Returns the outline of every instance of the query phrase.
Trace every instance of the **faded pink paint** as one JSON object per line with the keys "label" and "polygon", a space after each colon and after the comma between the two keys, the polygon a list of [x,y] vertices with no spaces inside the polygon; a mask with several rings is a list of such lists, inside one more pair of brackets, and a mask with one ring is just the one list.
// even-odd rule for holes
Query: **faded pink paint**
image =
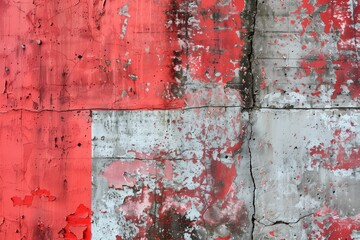
{"label": "faded pink paint", "polygon": [[340,217],[336,210],[331,209],[324,204],[324,207],[314,214],[315,220],[313,220],[312,232],[308,235],[309,239],[324,239],[322,238],[331,239],[352,239],[352,235],[353,231],[360,231],[360,214],[354,216],[344,217]]}

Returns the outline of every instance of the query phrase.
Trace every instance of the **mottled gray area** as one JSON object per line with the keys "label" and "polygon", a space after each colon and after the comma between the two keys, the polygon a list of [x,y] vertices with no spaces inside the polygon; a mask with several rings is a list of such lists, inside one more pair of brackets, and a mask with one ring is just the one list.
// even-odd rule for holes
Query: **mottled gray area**
{"label": "mottled gray area", "polygon": [[[249,118],[247,113],[241,113],[241,109],[237,107],[224,108],[220,107],[206,107],[186,110],[142,111],[99,111],[93,112],[93,131],[92,135],[93,143],[93,160],[92,164],[93,186],[92,208],[94,212],[92,228],[94,239],[113,239],[117,236],[127,239],[136,239],[141,229],[151,232],[151,226],[148,221],[155,221],[152,217],[154,205],[158,208],[156,216],[160,217],[166,213],[166,209],[183,209],[183,213],[189,221],[194,222],[194,232],[199,239],[214,239],[218,237],[225,237],[230,234],[235,239],[249,239],[251,234],[253,205],[253,185],[250,174],[250,166],[247,141],[243,136],[247,135]],[[235,177],[224,199],[215,199],[217,188],[226,183],[218,182],[214,177],[220,169],[214,169],[213,162],[221,162],[225,167],[222,171],[231,171],[232,165],[236,170]],[[140,196],[144,196],[141,201],[131,200],[133,205],[129,211],[129,199],[136,199]],[[154,204],[151,199],[154,195],[164,199]],[[179,232],[183,239],[194,239],[194,235],[188,236]],[[163,191],[174,191],[171,195]],[[243,142],[242,146],[236,147],[239,142]],[[203,224],[203,216],[208,223]],[[142,221],[134,220],[131,216]],[[113,177],[109,172],[113,171]]]}
{"label": "mottled gray area", "polygon": [[[357,134],[360,130],[360,111],[322,110],[261,110],[255,112],[252,121],[254,131],[251,143],[252,161],[256,187],[256,215],[255,239],[259,239],[269,235],[270,231],[275,231],[277,236],[287,239],[306,239],[307,234],[314,230],[319,231],[312,222],[314,214],[325,207],[336,210],[340,218],[357,215],[360,211],[360,204],[358,200],[360,173],[360,168],[348,169],[329,169],[328,164],[336,166],[339,145],[329,143],[332,139],[336,139],[345,149],[347,157],[353,151],[358,151],[360,138]],[[335,149],[334,155],[328,158],[319,156],[319,154],[311,154],[313,148],[324,143],[324,149],[330,146]],[[341,132],[339,137],[334,136],[335,131]],[[309,227],[304,228],[304,221],[308,223]],[[350,140],[345,140],[351,136],[355,137]],[[315,163],[316,158],[320,160]]]}

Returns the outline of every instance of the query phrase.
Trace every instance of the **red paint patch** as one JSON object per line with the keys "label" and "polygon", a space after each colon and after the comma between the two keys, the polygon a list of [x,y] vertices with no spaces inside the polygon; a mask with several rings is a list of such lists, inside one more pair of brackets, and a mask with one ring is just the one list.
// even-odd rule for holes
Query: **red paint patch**
{"label": "red paint patch", "polygon": [[319,230],[313,232],[312,236],[317,236],[317,238],[322,237],[329,239],[352,239],[352,235],[353,231],[360,231],[360,214],[352,217],[339,217],[336,211],[324,206],[325,207],[314,215],[320,218],[327,217],[323,220],[319,220],[315,219],[314,222],[313,228],[318,228]]}
{"label": "red paint patch", "polygon": [[32,190],[31,195],[26,195],[22,201],[21,198],[16,196],[15,196],[10,199],[13,201],[14,206],[21,206],[23,205],[29,207],[31,206],[33,199],[34,196],[44,197],[47,198],[48,201],[55,201],[56,197],[51,195],[49,191],[44,189],[37,189],[33,191]]}
{"label": "red paint patch", "polygon": [[[349,91],[352,99],[357,99],[360,95],[360,85],[358,80],[360,76],[359,70],[360,64],[357,60],[357,53],[356,44],[359,40],[356,31],[355,26],[358,21],[358,14],[360,7],[360,5],[353,5],[350,1],[337,0],[333,1],[325,0],[318,0],[316,4],[312,4],[307,0],[303,0],[303,2],[293,14],[297,14],[301,20],[302,30],[300,35],[303,35],[307,29],[314,21],[307,17],[306,16],[315,14],[315,10],[326,7],[325,9],[319,13],[320,18],[324,27],[324,33],[329,35],[334,34],[339,34],[336,45],[337,45],[337,51],[339,56],[335,58],[332,56],[325,56],[320,53],[316,60],[308,61],[303,61],[301,65],[305,70],[307,77],[311,73],[312,69],[316,71],[318,75],[317,78],[319,82],[318,88],[323,81],[321,76],[324,72],[323,67],[327,65],[325,61],[328,61],[329,67],[333,68],[336,76],[335,83],[333,86],[334,91],[331,96],[332,99],[336,99],[343,92],[343,88]],[[310,33],[317,42],[319,39],[318,33],[314,32]],[[307,13],[305,17],[299,15],[303,12]],[[321,42],[322,46],[324,46],[326,42]],[[314,57],[313,53],[308,57]],[[311,94],[314,96],[320,96],[318,95]]]}
{"label": "red paint patch", "polygon": [[[91,219],[92,211],[88,208],[82,204],[80,204],[77,208],[75,212],[75,213],[68,215],[66,218],[67,225],[60,231],[59,232],[60,236],[66,239],[73,240],[81,239],[84,240],[90,240],[91,238]],[[80,229],[81,234],[75,234],[75,232],[79,232]]]}
{"label": "red paint patch", "polygon": [[213,160],[211,163],[211,172],[212,176],[214,179],[214,185],[213,187],[215,195],[214,196],[214,200],[220,200],[224,199],[226,195],[227,195],[236,176],[236,171],[235,164],[232,164],[231,167],[226,166],[225,164],[219,161]]}
{"label": "red paint patch", "polygon": [[347,132],[348,137],[344,139],[341,138],[341,129],[334,131],[335,139],[331,140],[329,146],[326,148],[324,142],[317,146],[313,146],[310,150],[310,154],[313,158],[312,166],[316,165],[321,161],[321,166],[322,166],[331,170],[347,170],[356,168],[360,167],[360,147],[355,146],[355,147],[345,149],[345,144],[351,141],[353,137],[351,132]]}
{"label": "red paint patch", "polygon": [[20,239],[21,237],[29,239],[38,239],[42,236],[50,236],[55,237],[65,224],[66,213],[73,211],[80,204],[91,206],[91,134],[89,112],[51,112],[33,113],[26,111],[11,111],[0,115],[0,159],[7,159],[0,162],[0,185],[2,197],[2,203],[0,207],[0,216],[4,217],[7,228],[0,231],[0,239]]}
{"label": "red paint patch", "polygon": [[33,196],[26,195],[23,200],[19,197],[15,196],[10,199],[13,201],[13,206],[25,206],[30,207],[32,203],[33,200]]}
{"label": "red paint patch", "polygon": [[229,235],[229,236],[221,238],[217,238],[214,240],[230,240],[231,239],[231,235]]}

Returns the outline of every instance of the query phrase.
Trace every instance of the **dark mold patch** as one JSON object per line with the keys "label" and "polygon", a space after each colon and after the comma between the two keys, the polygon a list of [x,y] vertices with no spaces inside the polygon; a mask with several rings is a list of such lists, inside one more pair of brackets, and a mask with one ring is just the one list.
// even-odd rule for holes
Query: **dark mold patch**
{"label": "dark mold patch", "polygon": [[148,232],[148,239],[153,240],[157,239],[166,240],[183,240],[185,234],[189,234],[193,240],[200,239],[197,235],[193,226],[193,222],[184,216],[177,213],[172,210],[170,210],[161,215],[157,220],[157,224],[152,225]]}
{"label": "dark mold patch", "polygon": [[171,78],[176,81],[170,84],[170,91],[171,97],[180,98],[183,96],[185,82],[187,81],[187,77],[184,70],[188,68],[188,64],[182,60],[189,55],[189,43],[191,40],[191,34],[192,30],[189,19],[193,17],[193,16],[189,9],[189,4],[192,2],[188,0],[178,1],[180,0],[171,0],[170,8],[166,11],[167,21],[166,25],[169,31],[169,41],[171,46],[174,41],[175,43],[180,42],[184,43],[184,45],[173,51],[173,55],[171,56],[170,73]]}
{"label": "dark mold patch", "polygon": [[6,65],[4,68],[5,73],[8,75],[10,70],[9,69]]}
{"label": "dark mold patch", "polygon": [[254,80],[252,72],[252,63],[254,59],[253,52],[253,40],[255,29],[255,25],[257,9],[257,1],[250,1],[246,1],[245,10],[242,12],[241,17],[243,20],[243,24],[244,28],[240,32],[240,38],[244,40],[243,53],[240,63],[240,69],[238,75],[228,82],[226,86],[227,87],[239,90],[241,95],[244,108],[252,108],[254,104],[254,95],[253,88]]}
{"label": "dark mold patch", "polygon": [[211,20],[212,18],[212,20],[217,22],[221,22],[222,17],[219,9],[215,9],[212,13],[210,17]]}
{"label": "dark mold patch", "polygon": [[50,240],[54,239],[52,235],[52,231],[49,226],[45,226],[45,225],[41,223],[34,227],[35,230],[33,234],[33,239],[42,240]]}

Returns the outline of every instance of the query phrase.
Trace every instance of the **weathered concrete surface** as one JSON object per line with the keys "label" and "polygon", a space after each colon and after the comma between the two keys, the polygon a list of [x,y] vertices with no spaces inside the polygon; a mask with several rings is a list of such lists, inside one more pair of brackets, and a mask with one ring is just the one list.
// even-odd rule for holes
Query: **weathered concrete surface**
{"label": "weathered concrete surface", "polygon": [[253,132],[250,145],[252,160],[252,165],[256,188],[255,195],[255,215],[256,223],[254,239],[272,238],[281,239],[350,239],[350,235],[356,235],[360,228],[360,204],[358,200],[360,189],[359,179],[360,169],[360,138],[358,134],[360,130],[360,111],[324,110],[260,110],[253,113],[252,120]]}
{"label": "weathered concrete surface", "polygon": [[[239,1],[143,0],[139,1],[79,0],[54,1],[36,0],[13,1],[0,0],[0,65],[2,69],[0,73],[1,155],[0,176],[2,193],[0,215],[0,239],[58,239],[90,239],[91,165],[91,144],[90,131],[92,110],[131,110],[178,109],[178,113],[170,113],[180,121],[182,110],[202,107],[217,106],[221,112],[225,106],[240,107],[250,107],[252,103],[252,92],[250,60],[251,51],[249,33],[253,27],[254,1]],[[193,149],[197,154],[203,149],[194,140],[187,142],[185,134],[174,132],[172,145],[159,147],[164,153],[164,162],[167,157],[185,158],[190,163],[191,155],[181,156],[180,152],[189,153],[182,145]],[[233,228],[238,219],[221,209],[223,216],[207,226],[204,234],[216,236],[218,230],[224,236],[229,230],[219,226],[229,223],[226,228]],[[154,150],[137,145],[131,149],[147,156],[154,163]],[[233,194],[224,200],[229,208],[243,206],[235,201],[237,189],[232,189]],[[246,220],[240,229],[231,230],[236,237],[243,230],[248,237],[251,221]],[[146,141],[163,141],[160,127],[157,132],[150,132]],[[228,141],[220,135],[212,141],[220,141],[214,153],[229,148],[220,144]],[[231,130],[239,125],[228,126],[224,118],[224,126],[218,126],[230,135],[241,130]],[[208,188],[202,201],[212,199],[210,192],[211,183],[206,182]],[[123,131],[121,141],[125,144],[132,139]],[[241,164],[245,164],[241,171],[250,172],[246,158]],[[73,151],[80,151],[82,156],[71,158]],[[241,210],[251,213],[251,206],[245,205]],[[92,235],[97,236],[107,229],[98,229]],[[181,176],[173,176],[179,182],[177,188],[181,188]],[[225,176],[214,173],[221,183]],[[215,200],[209,211],[217,211]],[[205,213],[206,206],[195,206]],[[149,234],[156,235],[156,229],[149,229]],[[147,126],[137,125],[141,133]],[[215,161],[221,170],[228,168]],[[104,151],[101,156],[114,157]],[[132,159],[133,155],[128,154],[121,157]],[[193,122],[199,120],[184,114]],[[200,116],[205,125],[208,118]],[[195,161],[204,161],[204,157],[200,157]],[[20,120],[14,123],[15,114]],[[161,121],[155,116],[152,122]],[[137,170],[136,163],[130,170]],[[243,220],[249,216],[244,212]],[[217,231],[207,229],[218,227]],[[115,146],[102,146],[109,149]],[[229,168],[234,171],[235,165]]]}
{"label": "weathered concrete surface", "polygon": [[93,197],[92,208],[94,212],[92,229],[94,239],[161,239],[249,239],[251,235],[253,204],[253,184],[251,180],[247,142],[246,136],[248,132],[248,113],[241,113],[241,108],[203,108],[181,111],[120,111],[116,112],[102,111],[93,113]]}
{"label": "weathered concrete surface", "polygon": [[[299,0],[295,1],[259,1],[253,43],[254,59],[253,63],[255,103],[256,110],[252,111],[250,120],[252,128],[250,142],[252,174],[255,182],[255,194],[254,239],[358,239],[360,228],[360,206],[358,202],[359,185],[360,145],[358,136],[360,115],[359,111],[360,101],[359,63],[358,58],[359,40],[358,33],[359,5],[357,1]],[[292,108],[296,108],[304,110],[288,110]]]}
{"label": "weathered concrete surface", "polygon": [[255,57],[254,64],[255,86],[257,94],[256,105],[260,107],[285,108],[320,108],[343,107],[359,107],[360,103],[359,42],[359,18],[360,6],[357,1],[329,0],[285,0],[283,1],[259,1],[256,21],[254,41],[254,51]]}
{"label": "weathered concrete surface", "polygon": [[[204,1],[178,0],[108,1],[104,0],[88,1],[79,0],[50,2],[26,0],[21,2],[1,0],[0,37],[3,46],[0,50],[0,64],[2,69],[1,98],[0,110],[23,109],[35,110],[49,109],[53,110],[82,109],[164,109],[203,105],[232,105],[239,106],[241,101],[247,104],[251,100],[246,96],[250,93],[251,79],[249,65],[248,53],[250,49],[247,38],[248,26],[245,22],[243,14],[252,11],[251,4],[244,1]],[[247,78],[246,82],[239,80],[239,73]],[[230,87],[225,87],[228,82]]]}
{"label": "weathered concrete surface", "polygon": [[[357,1],[329,0],[288,0],[270,1],[240,0],[143,0],[139,1],[79,0],[58,1],[28,0],[20,1],[0,0],[0,57],[1,72],[0,89],[0,200],[0,239],[230,239],[359,239],[359,204],[357,200],[359,189],[359,113],[360,101],[358,48],[359,38],[359,5]],[[305,109],[295,111],[288,108]]]}

